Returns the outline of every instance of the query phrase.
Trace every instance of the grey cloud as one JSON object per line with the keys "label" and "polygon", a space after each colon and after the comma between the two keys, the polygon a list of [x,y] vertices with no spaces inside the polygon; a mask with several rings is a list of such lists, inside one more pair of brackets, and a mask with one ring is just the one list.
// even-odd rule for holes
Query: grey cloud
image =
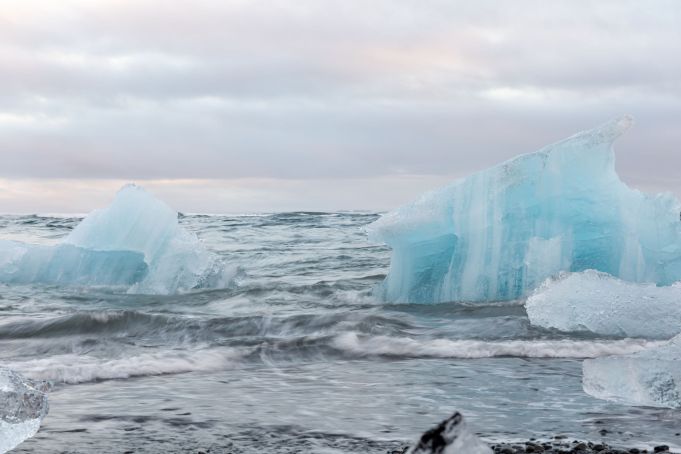
{"label": "grey cloud", "polygon": [[[618,145],[618,165],[624,177],[648,186],[679,177],[681,65],[681,18],[674,1],[632,2],[506,2],[312,1],[224,2],[200,0],[189,4],[147,0],[134,2],[28,1],[0,8],[0,176],[12,178],[269,178],[280,179],[355,178],[407,174],[462,176],[624,113],[636,115],[639,124]],[[21,4],[28,12],[19,15],[11,6]]]}
{"label": "grey cloud", "polygon": [[[590,8],[579,2],[554,2],[549,7],[542,2],[499,3],[435,2],[373,2],[370,8],[362,2],[193,2],[191,8],[149,1],[113,3],[102,7],[79,5],[54,19],[50,9],[42,16],[38,7],[36,21],[16,23],[0,32],[7,49],[2,72],[5,85],[27,93],[114,96],[125,94],[144,97],[240,96],[309,95],[318,96],[351,95],[401,97],[411,94],[420,97],[457,87],[468,92],[499,85],[610,89],[623,86],[644,87],[653,82],[658,90],[667,86],[678,87],[681,64],[678,59],[659,57],[678,51],[681,29],[674,5],[668,2],[637,3],[603,2]],[[116,68],[113,62],[133,60],[127,68]],[[84,62],[72,61],[68,57],[83,57]]]}

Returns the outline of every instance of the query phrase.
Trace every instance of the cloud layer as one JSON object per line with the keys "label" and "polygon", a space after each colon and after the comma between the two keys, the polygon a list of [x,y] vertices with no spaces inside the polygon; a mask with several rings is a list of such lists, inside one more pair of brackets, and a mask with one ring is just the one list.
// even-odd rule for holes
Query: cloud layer
{"label": "cloud layer", "polygon": [[[258,180],[271,192],[259,192],[251,203],[274,210],[294,205],[300,194],[282,202],[276,190],[298,184],[314,191],[320,209],[340,208],[330,188],[375,180],[385,182],[356,207],[388,207],[397,202],[390,193],[414,176],[433,183],[456,178],[628,112],[637,118],[637,125],[618,145],[618,167],[624,179],[647,190],[667,189],[681,194],[681,58],[681,10],[674,1],[520,1],[516,2],[303,0],[297,1],[194,1],[190,3],[161,1],[5,0],[0,7],[0,173],[5,183],[0,209],[8,210],[9,189],[16,185],[33,184],[36,192],[43,181],[168,180],[221,181],[222,188],[246,187]],[[197,211],[214,209],[197,203]]]}

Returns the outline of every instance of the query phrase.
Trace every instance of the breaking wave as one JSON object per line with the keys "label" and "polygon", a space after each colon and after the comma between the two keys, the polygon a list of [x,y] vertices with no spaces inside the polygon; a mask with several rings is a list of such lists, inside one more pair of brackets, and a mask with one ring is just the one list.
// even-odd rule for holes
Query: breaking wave
{"label": "breaking wave", "polygon": [[417,357],[474,359],[481,358],[504,357],[541,358],[590,358],[609,355],[634,353],[650,347],[661,345],[663,342],[638,339],[606,340],[597,341],[561,340],[509,340],[501,342],[493,342],[477,340],[458,340],[442,339],[420,340],[409,338],[398,338],[386,336],[363,336],[356,333],[344,333],[334,338],[333,345],[337,349],[360,356]]}
{"label": "breaking wave", "polygon": [[175,374],[200,371],[207,372],[228,369],[238,364],[241,358],[249,352],[236,349],[213,349],[200,351],[169,351],[136,355],[125,358],[107,359],[72,354],[64,355],[56,355],[44,358],[11,364],[10,367],[34,379],[50,380],[56,383],[76,384],[95,381],[159,375]]}

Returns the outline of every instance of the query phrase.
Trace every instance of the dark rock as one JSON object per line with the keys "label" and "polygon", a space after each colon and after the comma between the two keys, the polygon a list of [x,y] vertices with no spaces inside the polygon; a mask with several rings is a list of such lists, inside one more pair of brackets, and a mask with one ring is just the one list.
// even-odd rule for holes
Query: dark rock
{"label": "dark rock", "polygon": [[408,452],[409,448],[408,446],[406,447],[405,447],[401,450],[397,450],[389,451],[389,453],[387,454],[405,454]]}
{"label": "dark rock", "polygon": [[438,426],[425,432],[414,449],[414,452],[423,452],[442,453],[446,447],[451,441],[446,438],[447,433],[451,428],[459,426],[463,422],[463,417],[458,411],[449,418],[440,423]]}
{"label": "dark rock", "polygon": [[443,421],[435,427],[425,432],[414,448],[409,452],[412,454],[444,454],[445,452],[456,453],[464,449],[472,454],[481,454],[493,451],[481,441],[471,432],[467,428],[463,417],[459,412],[455,412],[451,417]]}

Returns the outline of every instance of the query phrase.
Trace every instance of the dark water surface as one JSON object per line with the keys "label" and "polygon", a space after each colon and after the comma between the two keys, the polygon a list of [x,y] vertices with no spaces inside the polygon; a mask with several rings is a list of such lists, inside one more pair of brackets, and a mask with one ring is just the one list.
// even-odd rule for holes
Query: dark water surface
{"label": "dark water surface", "polygon": [[[108,289],[0,285],[0,362],[33,378],[52,379],[56,385],[50,397],[50,412],[37,436],[21,445],[16,452],[173,452],[200,451],[246,453],[274,452],[379,453],[401,446],[457,409],[463,411],[477,431],[490,442],[559,435],[622,445],[681,444],[681,413],[677,411],[623,406],[590,398],[581,389],[581,357],[637,350],[646,341],[561,334],[530,327],[522,302],[495,304],[390,305],[372,298],[372,289],[380,283],[389,266],[389,250],[367,242],[362,227],[378,217],[372,213],[285,213],[269,215],[181,217],[181,224],[198,234],[206,245],[243,269],[237,288],[173,296],[128,295]],[[50,244],[67,234],[81,219],[44,216],[0,216],[0,238]]]}

